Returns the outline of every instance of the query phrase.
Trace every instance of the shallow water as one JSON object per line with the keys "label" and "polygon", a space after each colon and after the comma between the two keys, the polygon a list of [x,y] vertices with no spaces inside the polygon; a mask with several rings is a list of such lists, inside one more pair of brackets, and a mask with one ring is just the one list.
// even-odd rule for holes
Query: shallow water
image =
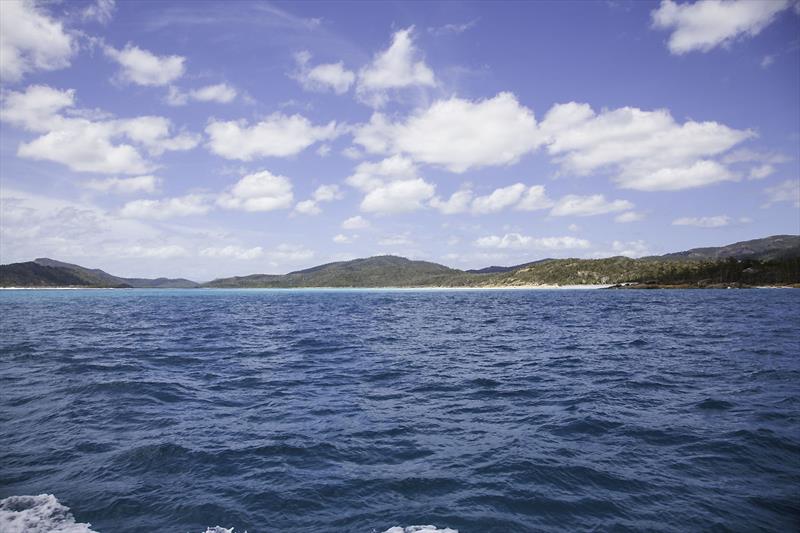
{"label": "shallow water", "polygon": [[383,531],[394,526],[425,524],[467,532],[598,530],[694,531],[698,530],[785,531],[800,527],[800,290],[670,291],[378,291],[88,290],[84,291],[0,291],[0,497],[52,493],[76,518],[99,532],[202,531],[217,525],[241,531]]}

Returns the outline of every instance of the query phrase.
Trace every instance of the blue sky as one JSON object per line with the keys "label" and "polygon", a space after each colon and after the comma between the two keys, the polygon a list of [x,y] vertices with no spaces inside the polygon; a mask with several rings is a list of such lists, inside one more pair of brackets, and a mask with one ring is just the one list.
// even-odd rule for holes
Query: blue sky
{"label": "blue sky", "polygon": [[205,280],[220,276],[284,272],[326,262],[387,253],[469,268],[555,257],[638,256],[800,231],[800,7],[796,1],[576,2],[485,3],[385,2],[36,2],[11,0],[0,3],[2,106],[0,150],[0,260],[5,263],[46,256],[133,276],[170,275]]}

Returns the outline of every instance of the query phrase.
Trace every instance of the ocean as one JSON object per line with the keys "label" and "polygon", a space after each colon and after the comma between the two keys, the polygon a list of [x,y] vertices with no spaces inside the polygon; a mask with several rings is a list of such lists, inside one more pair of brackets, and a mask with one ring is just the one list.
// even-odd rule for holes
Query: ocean
{"label": "ocean", "polygon": [[562,531],[795,531],[800,521],[800,290],[756,290],[522,291],[198,290],[134,290],[0,291],[0,531],[219,532],[404,532],[423,525],[462,533]]}

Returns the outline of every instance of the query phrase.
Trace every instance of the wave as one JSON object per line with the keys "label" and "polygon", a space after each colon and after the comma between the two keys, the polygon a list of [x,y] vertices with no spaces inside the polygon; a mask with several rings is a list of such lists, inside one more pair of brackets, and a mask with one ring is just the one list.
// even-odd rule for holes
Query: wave
{"label": "wave", "polygon": [[[53,494],[41,494],[34,496],[11,496],[0,500],[0,530],[4,533],[100,533],[91,529],[91,523],[80,523],[76,522],[68,507],[60,503]],[[432,525],[416,525],[404,527],[396,526],[388,529],[383,533],[458,533],[458,531],[448,528],[440,529]],[[234,528],[226,528],[219,526],[206,528],[205,533],[234,533]]]}
{"label": "wave", "polygon": [[7,533],[99,533],[90,529],[91,523],[77,523],[71,513],[69,508],[61,504],[53,494],[41,494],[34,496],[13,496],[0,500],[0,531]]}
{"label": "wave", "polygon": [[458,533],[458,529],[451,529],[447,527],[443,529],[439,529],[435,526],[393,526],[382,533]]}

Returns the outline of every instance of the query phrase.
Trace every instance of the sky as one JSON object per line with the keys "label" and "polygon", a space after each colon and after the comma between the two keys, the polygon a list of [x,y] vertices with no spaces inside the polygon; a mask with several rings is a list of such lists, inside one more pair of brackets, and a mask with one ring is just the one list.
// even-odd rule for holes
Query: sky
{"label": "sky", "polygon": [[463,269],[516,264],[549,257],[638,257],[800,231],[800,1],[750,0],[546,2],[245,2],[30,1],[2,0],[0,10],[0,263],[49,257],[128,276],[177,276],[203,281],[223,276],[286,272],[328,262],[386,254],[432,261]]}

